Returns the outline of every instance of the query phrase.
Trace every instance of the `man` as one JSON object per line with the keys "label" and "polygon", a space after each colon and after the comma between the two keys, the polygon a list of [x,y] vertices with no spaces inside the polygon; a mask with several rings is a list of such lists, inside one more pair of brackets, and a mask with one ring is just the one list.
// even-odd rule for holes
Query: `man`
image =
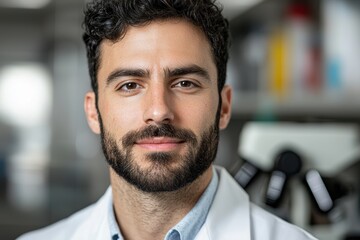
{"label": "man", "polygon": [[85,110],[89,125],[93,132],[101,135],[103,152],[110,167],[111,186],[98,202],[60,222],[41,230],[25,235],[20,239],[142,239],[166,239],[170,240],[209,239],[223,240],[250,239],[313,239],[310,235],[300,229],[285,222],[249,203],[248,197],[224,169],[212,166],[217,150],[220,129],[224,129],[230,120],[231,90],[225,83],[226,64],[228,56],[228,24],[221,14],[221,10],[210,0],[96,0],[88,5],[85,14],[85,30],[84,39],[87,49],[93,92],[86,93]]}

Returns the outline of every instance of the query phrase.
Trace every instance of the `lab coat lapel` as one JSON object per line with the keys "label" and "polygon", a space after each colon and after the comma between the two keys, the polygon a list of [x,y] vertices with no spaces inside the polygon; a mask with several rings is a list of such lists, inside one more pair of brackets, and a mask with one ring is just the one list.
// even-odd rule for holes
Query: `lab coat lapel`
{"label": "lab coat lapel", "polygon": [[109,226],[108,219],[109,219],[108,212],[108,208],[112,201],[111,187],[109,187],[106,192],[99,200],[95,205],[88,217],[79,227],[71,239],[72,240],[86,239],[103,240],[107,240],[111,239]]}
{"label": "lab coat lapel", "polygon": [[250,211],[250,204],[248,196],[244,190],[240,187],[224,169],[215,167],[219,177],[219,182],[218,189],[206,220],[196,239],[197,240],[213,239],[214,240],[251,240]]}

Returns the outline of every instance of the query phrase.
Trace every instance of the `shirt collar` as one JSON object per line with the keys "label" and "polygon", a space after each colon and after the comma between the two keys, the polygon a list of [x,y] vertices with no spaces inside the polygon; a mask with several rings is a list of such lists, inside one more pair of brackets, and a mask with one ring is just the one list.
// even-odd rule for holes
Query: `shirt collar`
{"label": "shirt collar", "polygon": [[218,183],[218,178],[217,174],[215,170],[213,170],[213,176],[210,183],[198,201],[189,213],[176,225],[171,229],[170,229],[165,237],[165,240],[179,240],[194,239],[204,223],[214,198],[217,189]]}
{"label": "shirt collar", "polygon": [[[198,201],[189,213],[177,224],[173,228],[169,230],[164,239],[165,240],[179,240],[194,239],[197,234],[201,228],[205,221],[208,213],[211,206],[217,189],[218,183],[218,177],[217,173],[213,167],[213,175],[210,183]],[[113,240],[123,240],[121,233],[116,221],[113,206],[112,201],[110,201],[108,211],[110,232]]]}
{"label": "shirt collar", "polygon": [[112,197],[111,197],[109,202],[108,209],[108,217],[110,232],[112,238],[110,239],[113,240],[123,240],[123,238],[120,232],[119,226],[118,225],[116,221],[114,209],[113,204]]}

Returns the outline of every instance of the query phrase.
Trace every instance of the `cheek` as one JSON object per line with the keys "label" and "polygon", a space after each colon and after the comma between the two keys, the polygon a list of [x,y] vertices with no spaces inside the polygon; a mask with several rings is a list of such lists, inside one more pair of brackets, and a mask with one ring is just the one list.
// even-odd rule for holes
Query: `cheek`
{"label": "cheek", "polygon": [[111,133],[118,136],[126,134],[127,131],[134,129],[136,129],[137,124],[141,118],[141,114],[138,107],[133,106],[133,105],[114,100],[106,100],[102,105],[100,109],[102,116],[104,126],[107,130],[113,132]]}
{"label": "cheek", "polygon": [[216,115],[218,106],[218,98],[216,97],[211,96],[208,98],[202,98],[197,101],[190,104],[184,110],[183,115],[182,113],[183,118],[187,123],[188,128],[196,130],[197,132],[201,132],[213,125],[215,120]]}

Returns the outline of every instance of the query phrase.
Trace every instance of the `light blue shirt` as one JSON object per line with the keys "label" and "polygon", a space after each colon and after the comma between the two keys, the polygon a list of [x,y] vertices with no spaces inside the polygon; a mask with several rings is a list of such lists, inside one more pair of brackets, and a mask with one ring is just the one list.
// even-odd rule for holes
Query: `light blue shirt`
{"label": "light blue shirt", "polygon": [[[181,221],[168,231],[164,239],[165,240],[183,240],[194,239],[197,234],[201,228],[205,221],[216,192],[218,185],[218,177],[216,172],[213,168],[213,176],[210,183],[198,201],[192,209]],[[113,206],[111,201],[109,204],[109,222],[110,232],[113,240],[123,240],[121,233],[116,221]]]}

